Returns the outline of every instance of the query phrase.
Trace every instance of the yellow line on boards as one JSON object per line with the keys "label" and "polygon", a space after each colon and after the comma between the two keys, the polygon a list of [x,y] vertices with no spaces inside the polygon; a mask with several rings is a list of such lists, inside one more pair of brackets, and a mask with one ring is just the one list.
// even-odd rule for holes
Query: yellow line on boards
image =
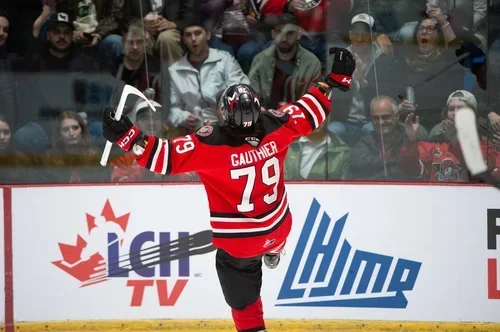
{"label": "yellow line on boards", "polygon": [[[188,331],[235,332],[233,322],[229,320],[143,320],[139,321],[72,321],[56,322],[16,323],[14,331],[19,332],[66,332],[99,331],[103,332],[154,331],[175,331],[184,332]],[[448,331],[469,331],[474,332],[485,331],[500,331],[500,324],[474,323],[406,322],[358,321],[293,320],[271,320],[266,320],[266,327],[268,332],[283,331],[291,332],[310,331],[368,331],[372,332],[379,331],[437,331],[441,332]],[[0,323],[0,331],[5,331],[5,326]]]}

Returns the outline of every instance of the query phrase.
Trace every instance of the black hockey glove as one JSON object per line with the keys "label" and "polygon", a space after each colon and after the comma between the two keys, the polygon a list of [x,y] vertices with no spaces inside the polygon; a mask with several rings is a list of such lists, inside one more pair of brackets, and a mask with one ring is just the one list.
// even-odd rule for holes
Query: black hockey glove
{"label": "black hockey glove", "polygon": [[351,52],[346,49],[333,47],[329,51],[330,55],[333,59],[333,63],[330,74],[325,79],[326,83],[332,88],[337,88],[343,91],[348,91],[351,85],[352,75],[354,71],[356,66],[356,62]]}
{"label": "black hockey glove", "polygon": [[111,108],[108,108],[104,111],[102,120],[103,126],[103,136],[109,141],[118,145],[122,150],[126,151],[130,151],[138,138],[142,136],[142,132],[134,125],[127,116],[123,115],[119,121],[114,120],[115,113],[115,109]]}

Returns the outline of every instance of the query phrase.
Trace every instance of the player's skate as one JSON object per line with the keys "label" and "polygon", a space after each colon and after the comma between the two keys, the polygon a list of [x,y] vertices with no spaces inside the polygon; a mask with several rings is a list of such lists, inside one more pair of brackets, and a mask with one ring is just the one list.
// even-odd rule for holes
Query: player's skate
{"label": "player's skate", "polygon": [[263,258],[264,263],[268,269],[274,269],[278,266],[280,259],[280,255],[279,253],[277,254],[265,254]]}
{"label": "player's skate", "polygon": [[285,251],[283,248],[282,250],[276,253],[277,252],[272,252],[268,253],[263,256],[263,260],[266,267],[270,269],[274,269],[278,266],[280,261],[280,257],[282,254],[285,255]]}

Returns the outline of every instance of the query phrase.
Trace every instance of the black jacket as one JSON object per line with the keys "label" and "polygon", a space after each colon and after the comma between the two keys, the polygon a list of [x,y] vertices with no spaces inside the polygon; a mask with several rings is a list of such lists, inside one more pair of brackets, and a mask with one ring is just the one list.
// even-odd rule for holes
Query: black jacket
{"label": "black jacket", "polygon": [[[365,135],[356,143],[351,152],[351,164],[350,171],[353,180],[410,180],[411,178],[400,171],[398,164],[398,160],[400,152],[404,144],[404,141],[406,136],[404,126],[400,124],[391,145],[385,152],[390,155],[385,162],[385,168],[384,167],[384,161],[381,157],[381,149],[375,138],[376,132]],[[387,178],[385,174],[385,169],[387,170]]]}

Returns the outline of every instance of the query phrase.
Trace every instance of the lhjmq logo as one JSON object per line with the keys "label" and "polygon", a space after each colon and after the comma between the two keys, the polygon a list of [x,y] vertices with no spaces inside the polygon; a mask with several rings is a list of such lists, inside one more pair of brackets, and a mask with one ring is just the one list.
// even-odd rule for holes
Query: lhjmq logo
{"label": "lhjmq logo", "polygon": [[[314,198],[278,297],[277,306],[342,307],[389,308],[406,308],[408,302],[403,292],[413,290],[422,264],[423,263],[360,250],[352,250],[350,243],[345,239],[341,242],[341,237],[347,218],[347,214],[335,222],[330,237],[328,231],[331,219],[325,211],[320,217],[320,204]],[[319,222],[316,232],[312,234],[315,222]],[[389,274],[394,264],[393,272]]]}

